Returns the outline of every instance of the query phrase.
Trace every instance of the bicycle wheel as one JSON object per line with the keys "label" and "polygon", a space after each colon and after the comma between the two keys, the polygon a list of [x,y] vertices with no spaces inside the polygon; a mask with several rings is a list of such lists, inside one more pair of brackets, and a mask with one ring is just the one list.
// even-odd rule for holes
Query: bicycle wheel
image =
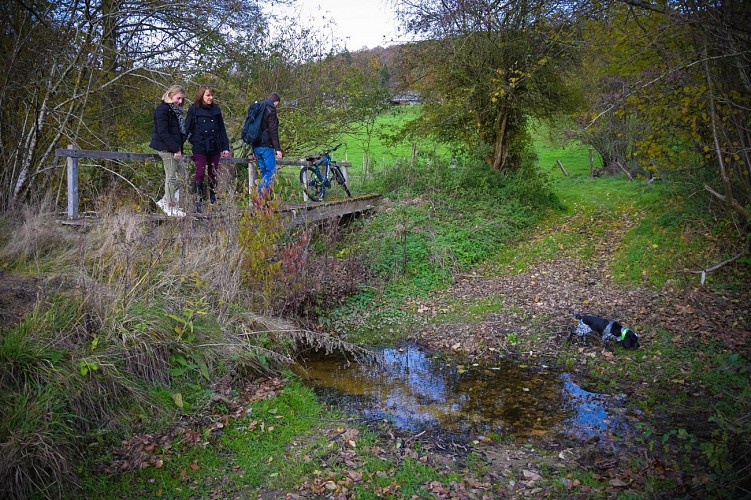
{"label": "bicycle wheel", "polygon": [[332,168],[336,180],[343,188],[347,196],[347,197],[351,197],[351,193],[346,181],[346,179],[343,174],[339,166],[333,166]]}
{"label": "bicycle wheel", "polygon": [[305,193],[307,194],[308,198],[314,201],[322,201],[324,194],[323,184],[319,176],[316,171],[316,169],[310,166],[301,167],[300,176],[300,182]]}

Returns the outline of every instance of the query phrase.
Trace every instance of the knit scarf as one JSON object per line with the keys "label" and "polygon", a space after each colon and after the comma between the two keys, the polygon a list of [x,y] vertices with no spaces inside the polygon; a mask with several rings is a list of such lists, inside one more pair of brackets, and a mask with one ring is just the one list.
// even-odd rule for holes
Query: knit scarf
{"label": "knit scarf", "polygon": [[169,103],[170,107],[177,117],[178,118],[179,126],[181,132],[183,136],[187,135],[186,132],[185,124],[183,116],[183,110],[182,106],[180,106],[174,103]]}

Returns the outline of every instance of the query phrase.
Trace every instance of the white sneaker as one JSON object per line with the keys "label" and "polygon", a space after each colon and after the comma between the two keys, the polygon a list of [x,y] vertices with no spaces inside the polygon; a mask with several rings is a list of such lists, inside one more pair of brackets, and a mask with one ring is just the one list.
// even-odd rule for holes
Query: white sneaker
{"label": "white sneaker", "polygon": [[160,199],[156,204],[165,214],[170,215],[169,212],[169,208],[166,201],[164,199]]}
{"label": "white sneaker", "polygon": [[183,217],[187,214],[178,207],[168,207],[168,210],[167,215],[173,217]]}

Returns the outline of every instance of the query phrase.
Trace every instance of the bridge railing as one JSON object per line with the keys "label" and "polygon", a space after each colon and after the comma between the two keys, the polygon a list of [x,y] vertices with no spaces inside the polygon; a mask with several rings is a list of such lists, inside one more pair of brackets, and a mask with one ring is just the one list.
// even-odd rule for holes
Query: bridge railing
{"label": "bridge railing", "polygon": [[[79,219],[79,182],[78,178],[79,162],[80,158],[92,159],[147,161],[161,161],[161,157],[155,153],[114,152],[108,151],[86,150],[79,149],[72,145],[64,149],[60,148],[55,150],[56,157],[67,157],[67,219]],[[249,196],[253,197],[257,175],[257,163],[254,157],[244,158],[228,157],[230,158],[220,158],[220,163],[225,163],[241,165],[248,165],[248,184]],[[276,160],[279,166],[305,166],[310,163],[304,159],[294,160]],[[344,176],[348,179],[348,172],[349,162],[338,162],[342,169]],[[193,160],[192,155],[184,155],[185,160]],[[305,194],[304,199],[308,201]]]}

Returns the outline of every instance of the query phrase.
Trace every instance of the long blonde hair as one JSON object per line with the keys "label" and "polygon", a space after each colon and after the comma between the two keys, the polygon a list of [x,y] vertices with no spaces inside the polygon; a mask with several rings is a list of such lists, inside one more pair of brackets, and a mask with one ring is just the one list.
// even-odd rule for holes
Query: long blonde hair
{"label": "long blonde hair", "polygon": [[162,97],[162,101],[166,103],[172,103],[172,97],[177,94],[181,94],[185,95],[185,91],[183,87],[176,84],[169,87]]}

